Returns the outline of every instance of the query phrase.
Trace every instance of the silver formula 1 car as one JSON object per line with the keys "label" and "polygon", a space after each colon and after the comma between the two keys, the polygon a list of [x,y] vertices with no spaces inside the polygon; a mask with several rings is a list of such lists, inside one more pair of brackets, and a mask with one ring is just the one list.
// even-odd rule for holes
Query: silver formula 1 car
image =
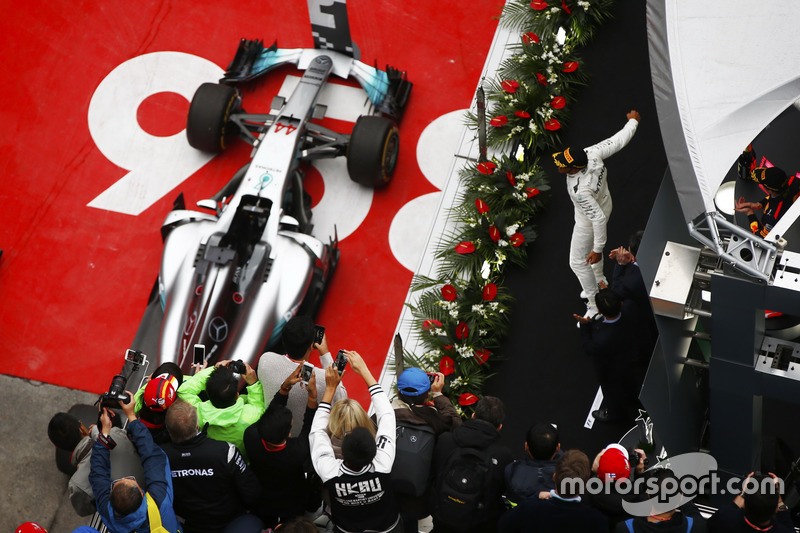
{"label": "silver formula 1 car", "polygon": [[[205,83],[197,89],[190,106],[187,123],[187,138],[192,147],[212,153],[221,152],[235,135],[254,145],[252,159],[212,198],[197,203],[209,212],[186,210],[181,196],[163,224],[164,249],[157,287],[164,313],[159,342],[159,362],[174,361],[188,372],[195,343],[205,345],[208,363],[223,359],[243,360],[253,365],[264,350],[274,346],[286,321],[297,313],[315,315],[339,258],[338,241],[334,234],[326,244],[311,236],[310,198],[303,188],[303,167],[314,159],[346,156],[349,177],[360,184],[379,187],[390,182],[397,161],[399,142],[397,126],[411,89],[404,72],[387,67],[384,71],[360,62],[349,32],[344,1],[308,0],[315,49],[265,48],[260,41],[242,40],[221,83]],[[319,94],[331,74],[344,78],[354,77],[365,90],[374,113],[359,117],[350,134],[337,133],[311,121],[324,115],[323,106],[316,105]],[[255,79],[284,64],[294,64],[304,74],[290,97],[272,102],[278,113],[254,114],[244,112],[239,84]]]}

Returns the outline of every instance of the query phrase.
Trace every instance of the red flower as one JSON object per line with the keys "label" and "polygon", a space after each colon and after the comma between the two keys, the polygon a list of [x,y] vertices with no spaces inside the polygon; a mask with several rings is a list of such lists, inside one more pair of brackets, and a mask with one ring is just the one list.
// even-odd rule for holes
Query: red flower
{"label": "red flower", "polygon": [[480,365],[484,364],[488,359],[491,354],[489,350],[481,348],[482,349],[475,350],[474,354],[476,359]]}
{"label": "red flower", "polygon": [[506,92],[514,94],[520,85],[516,80],[504,80],[501,84],[502,89]]}
{"label": "red flower", "polygon": [[457,297],[457,292],[454,286],[450,284],[445,284],[441,289],[441,293],[443,298],[448,301],[454,301]]}
{"label": "red flower", "polygon": [[524,44],[539,43],[540,41],[538,35],[532,32],[527,32],[529,33],[525,33],[522,37]]}
{"label": "red flower", "polygon": [[521,246],[524,242],[524,237],[520,232],[516,232],[510,237],[509,242],[513,245],[511,246],[517,247]]}
{"label": "red flower", "polygon": [[490,161],[486,161],[478,164],[477,169],[481,174],[489,175],[493,173],[496,167],[495,163]]}
{"label": "red flower", "polygon": [[454,363],[453,359],[449,356],[445,356],[440,360],[439,367],[440,372],[446,376],[455,373]]}
{"label": "red flower", "polygon": [[564,64],[563,72],[573,72],[578,69],[579,64],[578,62],[568,62]]}
{"label": "red flower", "polygon": [[560,129],[561,125],[559,121],[555,119],[551,118],[545,122],[544,127],[546,130],[553,131]]}
{"label": "red flower", "polygon": [[501,127],[506,125],[508,121],[508,117],[504,115],[500,115],[495,117],[490,120],[490,125],[494,127]]}
{"label": "red flower", "polygon": [[565,98],[561,96],[558,96],[553,98],[550,105],[555,109],[561,109],[565,107],[566,102]]}
{"label": "red flower", "polygon": [[463,340],[468,337],[469,333],[469,328],[465,322],[460,322],[456,328],[456,336],[459,340]]}
{"label": "red flower", "polygon": [[520,110],[521,111],[515,111],[515,115],[518,117],[523,118],[530,118],[530,114],[528,112]]}
{"label": "red flower", "polygon": [[483,301],[492,301],[496,297],[497,291],[497,287],[495,283],[490,283],[483,287],[482,295]]}
{"label": "red flower", "polygon": [[455,251],[460,254],[467,254],[471,253],[475,251],[475,245],[471,242],[465,241],[460,243],[455,247]]}
{"label": "red flower", "polygon": [[483,300],[487,302],[491,302],[497,294],[497,286],[493,283],[487,283],[483,288]]}
{"label": "red flower", "polygon": [[540,192],[540,191],[536,188],[526,188],[527,198],[531,198],[541,193]]}
{"label": "red flower", "polygon": [[479,398],[475,395],[471,393],[464,393],[459,396],[458,403],[463,406],[467,406],[472,405],[478,402]]}
{"label": "red flower", "polygon": [[536,73],[536,76],[540,84],[541,83],[543,85],[547,85],[547,80],[545,76],[544,75],[540,73]]}
{"label": "red flower", "polygon": [[424,330],[429,330],[435,327],[441,327],[442,325],[443,324],[439,321],[434,319],[428,319],[423,322],[422,326]]}
{"label": "red flower", "polygon": [[535,0],[531,2],[530,7],[535,10],[542,10],[548,7],[548,5],[546,1],[542,0]]}
{"label": "red flower", "polygon": [[489,212],[489,208],[487,204],[481,199],[477,199],[476,198],[475,203],[477,209],[481,214],[485,214]]}
{"label": "red flower", "polygon": [[494,226],[490,226],[489,229],[489,235],[491,239],[495,242],[498,242],[500,238],[500,233],[498,229]]}
{"label": "red flower", "polygon": [[514,187],[516,186],[516,181],[514,176],[512,172],[507,170],[506,177],[511,186]]}
{"label": "red flower", "polygon": [[570,9],[567,5],[565,0],[562,0],[562,8],[567,14],[571,14],[571,10]]}

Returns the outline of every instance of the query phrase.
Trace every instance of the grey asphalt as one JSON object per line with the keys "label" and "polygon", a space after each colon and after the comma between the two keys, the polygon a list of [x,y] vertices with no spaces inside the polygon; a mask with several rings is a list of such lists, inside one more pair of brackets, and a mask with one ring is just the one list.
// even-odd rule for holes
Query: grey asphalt
{"label": "grey asphalt", "polygon": [[4,502],[0,517],[0,533],[13,533],[20,524],[30,521],[37,522],[50,533],[69,533],[81,525],[89,525],[91,517],[79,517],[70,504],[67,492],[68,476],[58,470],[55,460],[55,449],[47,436],[47,423],[56,412],[67,411],[75,404],[92,404],[97,398],[96,394],[68,389],[30,380],[2,375],[0,379],[0,451],[0,499]]}

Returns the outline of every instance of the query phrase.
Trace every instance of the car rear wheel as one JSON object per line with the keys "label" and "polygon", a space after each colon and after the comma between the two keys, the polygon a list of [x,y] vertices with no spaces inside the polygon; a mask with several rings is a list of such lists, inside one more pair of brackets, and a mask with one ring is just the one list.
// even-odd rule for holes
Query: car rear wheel
{"label": "car rear wheel", "polygon": [[187,138],[190,145],[195,148],[209,153],[218,153],[224,150],[235,128],[229,121],[231,114],[239,110],[240,98],[238,91],[230,86],[214,83],[203,83],[194,94],[189,110],[187,121]]}
{"label": "car rear wheel", "polygon": [[352,131],[347,151],[347,167],[350,178],[359,184],[375,187],[382,187],[389,183],[396,167],[399,150],[399,135],[397,126],[391,119],[379,116],[360,116],[357,121]]}

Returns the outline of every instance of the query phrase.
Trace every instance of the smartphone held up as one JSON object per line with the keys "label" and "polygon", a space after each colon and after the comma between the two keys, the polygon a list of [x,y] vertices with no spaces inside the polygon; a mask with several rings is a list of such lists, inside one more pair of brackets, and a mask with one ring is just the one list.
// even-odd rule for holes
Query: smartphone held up
{"label": "smartphone held up", "polygon": [[339,351],[334,361],[334,365],[340,376],[342,375],[345,369],[347,363],[347,359],[345,355],[345,350],[339,350]]}

